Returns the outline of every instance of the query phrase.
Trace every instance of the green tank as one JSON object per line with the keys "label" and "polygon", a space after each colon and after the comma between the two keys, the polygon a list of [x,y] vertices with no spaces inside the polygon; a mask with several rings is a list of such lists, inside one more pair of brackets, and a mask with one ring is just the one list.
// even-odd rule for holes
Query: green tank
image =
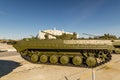
{"label": "green tank", "polygon": [[115,40],[117,41],[114,41],[112,45],[113,45],[112,53],[119,54],[120,54],[120,40]]}
{"label": "green tank", "polygon": [[[111,59],[111,51],[113,51],[114,47],[112,44],[114,43],[110,41],[96,40],[81,40],[77,39],[76,34],[77,33],[69,34],[63,34],[59,36],[54,35],[49,33],[43,32],[46,33],[45,38],[47,39],[26,39],[18,41],[17,42],[13,44],[14,48],[19,52],[24,59],[30,62],[35,63],[39,63],[61,65],[81,66],[86,67],[95,67],[110,61]],[[48,35],[52,35],[53,36],[57,38],[55,39],[50,39],[49,40]]]}

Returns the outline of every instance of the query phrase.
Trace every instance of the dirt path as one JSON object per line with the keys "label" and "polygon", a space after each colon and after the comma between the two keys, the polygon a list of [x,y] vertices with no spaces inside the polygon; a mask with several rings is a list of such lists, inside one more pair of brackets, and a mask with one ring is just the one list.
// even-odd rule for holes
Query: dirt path
{"label": "dirt path", "polygon": [[[0,63],[4,62],[4,64],[0,64],[0,66],[3,66],[2,69],[1,71],[0,69],[0,73],[2,73],[0,80],[91,80],[92,78],[92,69],[77,67],[60,66],[52,65],[37,64],[33,64],[26,61],[19,56],[21,55],[13,55],[15,56],[0,57]],[[120,80],[120,55],[113,55],[113,60],[108,63],[99,67],[93,69],[95,72],[96,77],[95,75],[96,80]],[[8,68],[8,71],[6,71],[7,69],[5,68]],[[8,66],[9,67],[6,67],[4,66]]]}

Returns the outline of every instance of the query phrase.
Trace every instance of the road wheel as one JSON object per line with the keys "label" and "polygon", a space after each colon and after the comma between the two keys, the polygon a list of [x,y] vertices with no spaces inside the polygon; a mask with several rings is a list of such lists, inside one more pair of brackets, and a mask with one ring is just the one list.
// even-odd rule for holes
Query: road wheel
{"label": "road wheel", "polygon": [[40,58],[40,62],[42,63],[46,63],[48,60],[48,56],[44,55],[41,55]]}
{"label": "road wheel", "polygon": [[34,54],[31,56],[31,61],[33,62],[37,62],[38,60],[38,55]]}
{"label": "road wheel", "polygon": [[93,57],[88,57],[86,60],[86,64],[90,67],[94,67],[97,63],[96,59]]}
{"label": "road wheel", "polygon": [[30,52],[26,50],[25,51],[20,53],[22,56],[25,56]]}
{"label": "road wheel", "polygon": [[29,53],[26,52],[22,52],[20,54],[23,56],[25,56]]}
{"label": "road wheel", "polygon": [[56,55],[52,55],[50,58],[50,63],[54,64],[58,62],[58,57]]}
{"label": "road wheel", "polygon": [[68,64],[69,62],[69,58],[66,56],[62,56],[60,59],[61,64]]}
{"label": "road wheel", "polygon": [[100,52],[99,51],[98,58],[102,61],[100,62],[105,62],[108,58],[107,54],[108,56],[108,53]]}
{"label": "road wheel", "polygon": [[72,63],[75,65],[81,65],[82,63],[82,58],[78,56],[76,56],[72,59]]}

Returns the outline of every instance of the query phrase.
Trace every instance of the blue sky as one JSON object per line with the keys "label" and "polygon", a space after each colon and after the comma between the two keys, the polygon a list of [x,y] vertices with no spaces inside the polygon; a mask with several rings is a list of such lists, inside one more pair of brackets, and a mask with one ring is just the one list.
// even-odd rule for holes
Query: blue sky
{"label": "blue sky", "polygon": [[0,0],[0,38],[13,39],[20,39],[26,37],[30,37],[30,35],[34,35],[35,36],[38,32],[39,30],[52,29],[55,27],[60,30],[64,29],[66,31],[79,33],[80,36],[82,36],[82,33],[87,33],[97,35],[101,35],[105,33],[109,33],[115,35],[120,36],[120,0]]}

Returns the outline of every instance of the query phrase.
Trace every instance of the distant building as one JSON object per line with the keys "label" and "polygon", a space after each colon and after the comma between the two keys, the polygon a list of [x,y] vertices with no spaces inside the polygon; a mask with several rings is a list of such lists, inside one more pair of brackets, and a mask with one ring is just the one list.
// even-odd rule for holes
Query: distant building
{"label": "distant building", "polygon": [[[54,27],[54,29],[42,30],[45,32],[55,35],[62,35],[64,33],[68,34],[72,34],[74,33],[66,32],[63,30],[56,30]],[[40,31],[39,32],[37,36],[37,38],[41,39],[45,39],[45,33],[44,33]],[[49,39],[57,39],[53,36],[49,35]],[[78,38],[78,33],[77,36]]]}

